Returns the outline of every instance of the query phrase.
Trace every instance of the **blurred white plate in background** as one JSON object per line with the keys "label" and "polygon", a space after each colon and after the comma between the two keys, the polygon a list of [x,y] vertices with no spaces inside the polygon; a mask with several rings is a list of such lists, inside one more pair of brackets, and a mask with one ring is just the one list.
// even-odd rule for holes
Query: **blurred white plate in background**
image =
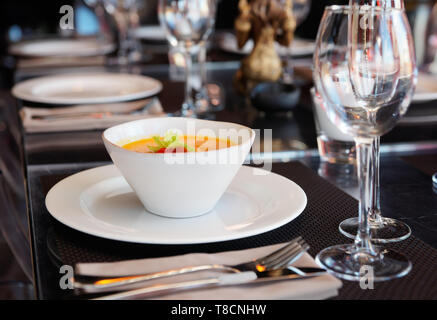
{"label": "blurred white plate in background", "polygon": [[149,26],[142,26],[134,30],[133,33],[135,38],[139,39],[159,42],[166,41],[166,35],[164,29],[159,25],[151,25]]}
{"label": "blurred white plate in background", "polygon": [[58,104],[76,104],[99,103],[105,103],[127,101],[149,97],[158,94],[162,89],[162,82],[149,77],[131,74],[107,73],[83,73],[81,74],[68,74],[42,77],[24,81],[15,85],[12,89],[12,94],[16,97],[23,100],[37,103]]}
{"label": "blurred white plate in background", "polygon": [[418,80],[415,93],[413,98],[413,102],[424,102],[433,100],[437,100],[437,77],[432,75],[423,73],[419,73]]}
{"label": "blurred white plate in background", "polygon": [[9,50],[10,54],[18,56],[29,57],[77,57],[94,56],[107,54],[115,50],[116,46],[112,43],[100,41],[96,39],[48,39],[44,40],[37,40],[25,41],[10,45]]}
{"label": "blurred white plate in background", "polygon": [[415,93],[412,100],[415,105],[411,105],[406,115],[399,121],[399,125],[406,126],[431,125],[437,124],[437,100],[437,76],[430,74],[420,72],[418,76],[418,80]]}

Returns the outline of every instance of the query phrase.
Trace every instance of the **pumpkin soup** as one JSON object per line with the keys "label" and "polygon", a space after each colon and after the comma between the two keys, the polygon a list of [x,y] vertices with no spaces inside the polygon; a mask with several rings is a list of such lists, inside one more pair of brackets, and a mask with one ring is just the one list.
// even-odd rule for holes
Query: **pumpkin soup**
{"label": "pumpkin soup", "polygon": [[158,136],[154,136],[151,138],[142,139],[122,145],[122,147],[128,150],[141,153],[162,153],[169,152],[173,153],[180,152],[202,152],[216,150],[230,147],[237,144],[229,139],[224,139],[213,137],[170,134],[166,134],[164,137]]}

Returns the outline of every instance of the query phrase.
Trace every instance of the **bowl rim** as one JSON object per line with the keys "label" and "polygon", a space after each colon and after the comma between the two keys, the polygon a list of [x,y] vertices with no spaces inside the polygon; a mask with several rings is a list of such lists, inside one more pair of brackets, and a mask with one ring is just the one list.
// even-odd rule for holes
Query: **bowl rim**
{"label": "bowl rim", "polygon": [[209,122],[213,122],[220,123],[237,126],[246,129],[250,132],[250,138],[246,141],[242,143],[233,146],[220,149],[211,150],[205,151],[198,151],[182,153],[183,154],[205,154],[223,152],[230,150],[236,149],[241,146],[249,144],[251,147],[255,139],[256,135],[255,131],[251,128],[240,124],[230,122],[222,121],[211,120],[191,118],[179,117],[172,117],[168,118],[164,117],[158,117],[154,118],[148,118],[130,121],[115,125],[106,129],[102,133],[102,139],[117,149],[130,154],[135,154],[139,155],[164,157],[168,153],[158,153],[140,152],[126,149],[119,145],[109,140],[105,135],[108,131],[114,128],[123,126],[131,124],[137,122],[146,122],[152,120],[176,119],[189,121],[190,120],[194,121]]}

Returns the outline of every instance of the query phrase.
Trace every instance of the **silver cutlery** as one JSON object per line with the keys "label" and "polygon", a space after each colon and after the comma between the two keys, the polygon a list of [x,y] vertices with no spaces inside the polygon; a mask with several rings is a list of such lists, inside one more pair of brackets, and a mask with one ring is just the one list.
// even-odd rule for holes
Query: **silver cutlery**
{"label": "silver cutlery", "polygon": [[84,112],[70,113],[66,113],[47,115],[36,115],[32,117],[32,119],[39,120],[46,120],[44,121],[57,120],[66,119],[79,118],[86,117],[99,119],[116,115],[124,115],[133,114],[130,112],[112,112],[106,111],[108,112]]}
{"label": "silver cutlery", "polygon": [[118,115],[133,115],[140,114],[144,112],[157,102],[152,98],[136,101],[124,103],[124,107],[129,104],[129,109],[121,111],[123,104],[119,103],[108,104],[101,106],[96,105],[94,109],[92,105],[82,106],[78,107],[83,110],[87,108],[93,109],[95,110],[80,111],[74,107],[68,107],[68,111],[61,112],[48,114],[35,114],[30,118],[37,120],[43,120],[48,121],[53,120],[70,119],[86,117],[94,118],[98,119]]}
{"label": "silver cutlery", "polygon": [[309,267],[303,268],[290,267],[273,270],[263,271],[247,271],[202,279],[189,281],[179,282],[167,284],[154,284],[154,285],[132,290],[106,295],[94,299],[97,300],[117,300],[130,299],[149,298],[185,290],[189,290],[205,288],[213,288],[225,286],[259,284],[277,281],[294,280],[301,280],[321,276],[327,274],[326,270],[319,268],[313,268]]}
{"label": "silver cutlery", "polygon": [[196,272],[210,270],[218,270],[236,273],[251,271],[257,272],[276,269],[284,267],[295,261],[305,252],[309,249],[309,245],[300,237],[297,237],[279,249],[265,256],[237,265],[231,265],[213,264],[207,265],[191,266],[140,275],[122,277],[106,278],[83,276],[74,277],[73,282],[75,290],[79,292],[93,293],[98,292],[123,290],[128,286],[134,285],[150,280]]}

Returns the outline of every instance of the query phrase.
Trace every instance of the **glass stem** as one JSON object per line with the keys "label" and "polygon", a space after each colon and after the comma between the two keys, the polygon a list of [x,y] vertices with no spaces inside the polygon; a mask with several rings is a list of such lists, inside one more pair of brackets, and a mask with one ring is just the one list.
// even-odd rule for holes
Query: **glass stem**
{"label": "glass stem", "polygon": [[182,112],[184,113],[188,113],[189,111],[193,109],[192,87],[192,70],[193,64],[191,52],[188,48],[184,48],[185,64],[186,79],[185,90],[185,99],[182,108]]}
{"label": "glass stem", "polygon": [[358,253],[364,253],[372,256],[376,256],[376,253],[371,243],[369,221],[369,217],[372,195],[374,180],[373,176],[375,163],[375,155],[373,145],[373,141],[369,139],[364,139],[356,138],[357,153],[358,173],[358,178],[360,190],[360,204],[359,202],[358,231],[355,240],[355,245],[356,243]]}
{"label": "glass stem", "polygon": [[201,44],[199,48],[199,56],[198,60],[199,68],[201,83],[201,89],[203,89],[206,84],[207,79],[206,60],[207,52],[206,48],[206,44]]}
{"label": "glass stem", "polygon": [[119,28],[119,32],[118,36],[119,46],[118,56],[120,65],[121,64],[127,64],[128,62],[128,36],[126,26],[120,24],[118,28]]}
{"label": "glass stem", "polygon": [[283,78],[283,82],[287,84],[289,84],[293,83],[294,75],[294,71],[292,59],[292,55],[288,51],[286,56],[285,67],[283,71],[284,73]]}
{"label": "glass stem", "polygon": [[373,146],[374,171],[372,175],[373,179],[371,199],[371,206],[369,218],[371,223],[375,224],[382,223],[381,219],[380,196],[380,137],[378,137],[373,140],[372,148]]}

